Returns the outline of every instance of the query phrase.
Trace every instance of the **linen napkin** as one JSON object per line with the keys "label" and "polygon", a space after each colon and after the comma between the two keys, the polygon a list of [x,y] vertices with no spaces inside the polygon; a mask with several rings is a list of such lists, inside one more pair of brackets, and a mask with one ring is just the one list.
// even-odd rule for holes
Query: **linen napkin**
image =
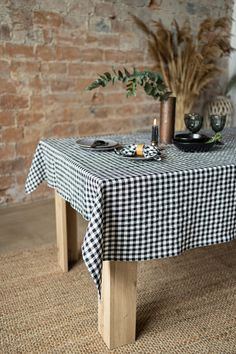
{"label": "linen napkin", "polygon": [[[147,145],[143,145],[142,148],[142,156],[147,159],[150,159],[161,160],[161,153],[159,148],[157,147],[159,146]],[[141,144],[128,144],[130,145],[125,145],[118,149],[115,149],[116,154],[127,157],[133,157],[137,156],[137,149]]]}

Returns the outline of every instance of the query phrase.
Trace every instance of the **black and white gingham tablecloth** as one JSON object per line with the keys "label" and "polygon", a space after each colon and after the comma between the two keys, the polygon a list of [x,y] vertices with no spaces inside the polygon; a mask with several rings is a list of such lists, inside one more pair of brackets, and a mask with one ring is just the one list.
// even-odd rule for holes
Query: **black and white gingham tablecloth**
{"label": "black and white gingham tablecloth", "polygon": [[[219,146],[207,153],[185,153],[170,145],[165,152],[165,158],[161,161],[138,161],[118,156],[113,151],[107,152],[101,152],[82,150],[76,143],[77,138],[57,139],[49,139],[41,141],[38,145],[26,183],[26,193],[32,192],[42,181],[46,180],[48,185],[53,188],[80,213],[89,221],[82,248],[83,258],[100,292],[102,261],[108,260],[131,261],[149,260],[178,255],[188,249],[229,241],[236,238],[236,127],[223,131],[225,146]],[[114,139],[122,143],[127,142],[149,143],[150,134],[141,134],[134,136],[115,136]]]}

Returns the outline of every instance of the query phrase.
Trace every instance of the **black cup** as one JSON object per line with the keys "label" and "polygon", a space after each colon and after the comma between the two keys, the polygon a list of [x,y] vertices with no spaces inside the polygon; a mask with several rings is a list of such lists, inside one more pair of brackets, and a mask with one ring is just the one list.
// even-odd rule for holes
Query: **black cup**
{"label": "black cup", "polygon": [[210,116],[210,120],[212,129],[216,132],[215,133],[222,131],[224,129],[226,122],[226,115],[217,114],[213,114],[211,115]]}
{"label": "black cup", "polygon": [[184,121],[187,128],[189,130],[193,133],[192,134],[196,133],[201,129],[203,122],[203,116],[197,113],[188,113],[184,115]]}

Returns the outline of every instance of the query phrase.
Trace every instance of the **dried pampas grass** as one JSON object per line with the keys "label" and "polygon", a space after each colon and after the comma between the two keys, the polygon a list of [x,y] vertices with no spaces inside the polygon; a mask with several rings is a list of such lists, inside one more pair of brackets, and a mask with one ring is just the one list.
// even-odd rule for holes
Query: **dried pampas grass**
{"label": "dried pampas grass", "polygon": [[181,129],[184,127],[183,120],[184,114],[190,111],[196,98],[222,70],[220,63],[221,58],[229,55],[233,49],[230,45],[230,37],[231,19],[227,17],[217,18],[219,19],[208,18],[201,22],[197,34],[193,34],[189,20],[186,20],[181,27],[176,20],[173,20],[170,30],[160,21],[153,21],[153,28],[151,29],[141,20],[137,16],[132,16],[135,22],[138,26],[148,37],[151,54],[156,60],[156,70],[161,73],[166,84],[173,95],[177,97],[177,129]]}

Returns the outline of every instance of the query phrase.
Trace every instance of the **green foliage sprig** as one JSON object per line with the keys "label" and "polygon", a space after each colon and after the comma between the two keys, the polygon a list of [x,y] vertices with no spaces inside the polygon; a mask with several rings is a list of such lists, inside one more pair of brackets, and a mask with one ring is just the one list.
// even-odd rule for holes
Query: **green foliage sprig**
{"label": "green foliage sprig", "polygon": [[122,73],[121,69],[117,71],[112,67],[113,74],[106,72],[101,75],[86,88],[87,90],[91,90],[95,89],[99,87],[106,87],[110,83],[115,84],[115,82],[120,81],[126,85],[127,97],[132,96],[136,96],[137,90],[137,86],[142,86],[146,94],[153,97],[154,99],[165,100],[169,97],[171,93],[168,89],[162,77],[159,73],[145,70],[146,71],[138,71],[134,68],[131,74],[125,67]]}
{"label": "green foliage sprig", "polygon": [[206,143],[219,142],[222,140],[222,134],[219,132],[217,132],[214,136],[209,139]]}

